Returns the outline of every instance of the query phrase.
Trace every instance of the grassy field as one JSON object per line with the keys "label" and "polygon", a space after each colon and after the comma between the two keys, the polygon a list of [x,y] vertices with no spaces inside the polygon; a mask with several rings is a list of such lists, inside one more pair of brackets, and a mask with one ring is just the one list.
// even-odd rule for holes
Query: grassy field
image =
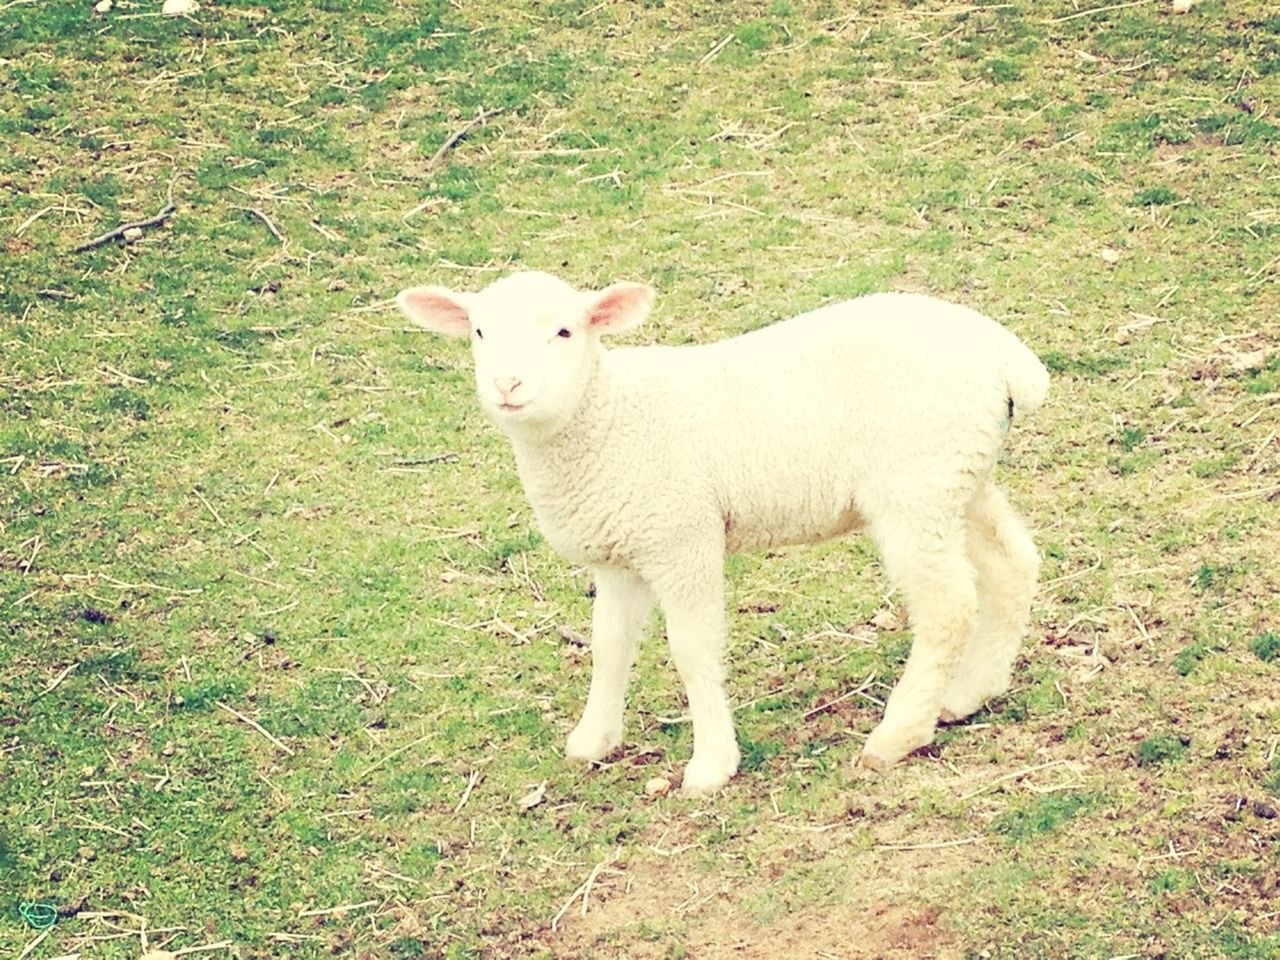
{"label": "grassy field", "polygon": [[[773,2],[206,2],[192,17],[160,17],[158,2],[0,2],[0,811],[0,954],[94,960],[210,946],[209,957],[1070,957],[1263,958],[1280,952],[1280,439],[1280,11],[1264,0],[1209,0],[1176,17],[1166,4]],[[1021,334],[1055,373],[1051,402],[1015,430],[999,477],[1034,529],[1045,559],[1032,630],[1010,694],[880,779],[858,779],[850,768],[909,647],[901,612],[863,541],[748,556],[731,561],[731,688],[744,755],[743,773],[709,801],[645,794],[650,777],[676,778],[691,746],[679,685],[656,626],[638,664],[624,748],[596,770],[568,765],[560,750],[585,698],[589,658],[569,639],[589,626],[589,578],[554,555],[534,531],[506,445],[475,408],[465,347],[411,331],[388,304],[400,287],[425,281],[471,289],[515,268],[551,269],[581,286],[641,278],[660,290],[656,313],[631,342],[702,342],[872,289],[927,290],[983,309]],[[71,250],[119,224],[155,217],[171,200],[176,212],[134,237]],[[31,903],[57,911],[46,930]]]}

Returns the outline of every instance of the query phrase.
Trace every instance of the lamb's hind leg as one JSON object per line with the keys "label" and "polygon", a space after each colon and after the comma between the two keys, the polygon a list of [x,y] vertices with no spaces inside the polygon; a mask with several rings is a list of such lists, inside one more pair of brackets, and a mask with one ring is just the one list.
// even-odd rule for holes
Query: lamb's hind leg
{"label": "lamb's hind leg", "polygon": [[967,643],[943,701],[940,718],[947,723],[969,716],[988,700],[1006,692],[1010,684],[1013,665],[1027,627],[1038,571],[1038,553],[1028,532],[999,489],[988,483],[978,490],[967,510],[967,550],[976,574],[979,610],[975,629]]}
{"label": "lamb's hind leg", "polygon": [[973,570],[965,550],[964,522],[961,516],[914,517],[899,523],[872,523],[871,532],[879,547],[886,571],[903,593],[914,635],[912,648],[904,673],[889,698],[883,720],[869,736],[859,763],[864,767],[883,770],[932,740],[943,699],[977,615],[977,596]]}

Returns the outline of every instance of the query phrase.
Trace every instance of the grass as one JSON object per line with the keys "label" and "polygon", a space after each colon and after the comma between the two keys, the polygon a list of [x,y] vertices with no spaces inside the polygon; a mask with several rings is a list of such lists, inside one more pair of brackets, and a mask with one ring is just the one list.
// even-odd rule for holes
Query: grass
{"label": "grass", "polygon": [[1169,735],[1159,735],[1145,739],[1138,745],[1137,756],[1137,762],[1139,766],[1149,767],[1174,761],[1182,758],[1190,744],[1188,738]]}
{"label": "grass", "polygon": [[1249,649],[1261,660],[1269,663],[1275,661],[1280,654],[1280,635],[1269,631],[1258,635],[1249,645]]}
{"label": "grass", "polygon": [[[642,957],[758,955],[1262,957],[1279,950],[1273,881],[1280,821],[1263,815],[1280,796],[1274,626],[1280,289],[1274,173],[1280,142],[1280,22],[1260,0],[1207,0],[1182,17],[1160,5],[730,2],[719,4],[210,3],[185,19],[124,0],[103,16],[70,2],[0,4],[0,667],[0,953],[105,958],[230,942],[211,956]],[[590,627],[589,577],[556,557],[535,532],[505,445],[475,409],[464,347],[407,330],[387,301],[414,281],[473,288],[514,268],[551,269],[582,285],[643,278],[660,289],[659,309],[632,342],[702,342],[871,289],[926,290],[982,308],[1024,336],[1055,374],[1051,403],[1013,433],[1000,477],[1036,532],[1045,559],[1032,632],[1010,694],[879,780],[854,779],[849,766],[880,708],[861,696],[833,702],[873,674],[880,700],[900,671],[909,640],[871,553],[859,542],[735,558],[731,565],[731,670],[745,768],[724,794],[701,803],[644,792],[651,777],[676,778],[691,746],[677,679],[657,636],[642,649],[623,750],[590,772],[566,764],[560,749],[586,694],[587,657],[556,631]],[[136,239],[69,254],[89,237],[159,212],[171,192],[178,213]],[[18,907],[51,902],[60,918],[42,941]],[[483,110],[500,110],[431,165],[439,146]],[[597,865],[590,901],[552,920]]]}

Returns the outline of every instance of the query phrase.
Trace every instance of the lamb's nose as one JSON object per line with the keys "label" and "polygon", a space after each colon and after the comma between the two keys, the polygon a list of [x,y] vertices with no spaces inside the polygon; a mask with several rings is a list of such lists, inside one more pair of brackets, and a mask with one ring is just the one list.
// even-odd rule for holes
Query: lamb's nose
{"label": "lamb's nose", "polygon": [[494,380],[495,387],[499,390],[505,401],[514,390],[521,385],[522,381],[515,377],[501,377]]}

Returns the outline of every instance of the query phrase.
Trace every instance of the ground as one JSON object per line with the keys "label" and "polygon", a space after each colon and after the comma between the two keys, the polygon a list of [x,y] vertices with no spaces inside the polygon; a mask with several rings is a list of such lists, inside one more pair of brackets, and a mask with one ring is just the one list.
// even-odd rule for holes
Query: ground
{"label": "ground", "polygon": [[[158,2],[7,2],[0,17],[0,809],[0,953],[30,957],[135,958],[154,948],[246,957],[1268,957],[1280,950],[1280,568],[1275,561],[1280,498],[1280,164],[1280,16],[1264,1],[1095,3],[544,2],[540,3],[204,2],[189,16],[161,16]],[[1010,693],[882,777],[859,777],[850,765],[901,668],[911,632],[865,541],[733,558],[730,681],[745,765],[725,792],[704,801],[644,789],[655,776],[676,782],[691,745],[679,687],[655,622],[637,669],[624,747],[593,770],[567,763],[561,749],[586,695],[589,576],[555,556],[535,531],[505,443],[476,410],[464,346],[411,330],[389,303],[404,285],[432,282],[468,290],[519,267],[553,270],[581,287],[638,278],[660,291],[655,315],[628,342],[700,343],[872,289],[926,290],[983,309],[1025,338],[1054,374],[1050,401],[1015,427],[998,473],[1045,555],[1031,632]],[[123,223],[156,221],[77,251]]]}

